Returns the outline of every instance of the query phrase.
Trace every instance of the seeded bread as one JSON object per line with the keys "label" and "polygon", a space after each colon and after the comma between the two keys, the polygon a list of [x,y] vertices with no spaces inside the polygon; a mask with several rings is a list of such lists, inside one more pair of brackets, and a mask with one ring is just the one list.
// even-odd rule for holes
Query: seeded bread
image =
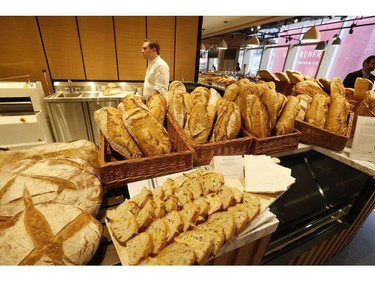
{"label": "seeded bread", "polygon": [[126,243],[126,247],[128,255],[128,264],[131,265],[137,265],[140,261],[148,256],[153,250],[153,243],[152,236],[147,232],[142,232],[131,239]]}
{"label": "seeded bread", "polygon": [[225,241],[227,242],[231,240],[235,233],[237,228],[235,220],[233,214],[230,212],[225,211],[223,212],[218,212],[211,215],[209,217],[207,221],[209,224],[213,224],[222,226],[225,234]]}
{"label": "seeded bread", "polygon": [[160,259],[168,265],[193,265],[195,261],[196,258],[194,250],[186,244],[177,242],[173,242],[163,249],[157,257],[158,258]]}
{"label": "seeded bread", "polygon": [[146,231],[147,232],[151,235],[153,243],[153,249],[152,253],[154,254],[158,254],[165,246],[167,246],[168,241],[167,240],[169,231],[168,226],[163,219],[156,219],[156,220],[152,222]]}

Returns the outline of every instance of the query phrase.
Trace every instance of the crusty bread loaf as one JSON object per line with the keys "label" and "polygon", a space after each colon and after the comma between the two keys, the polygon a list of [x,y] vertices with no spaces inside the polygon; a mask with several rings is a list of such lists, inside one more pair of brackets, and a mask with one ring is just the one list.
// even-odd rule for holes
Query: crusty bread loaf
{"label": "crusty bread loaf", "polygon": [[354,97],[358,99],[363,100],[365,97],[365,93],[373,88],[373,82],[365,78],[363,78],[357,77],[354,86]]}
{"label": "crusty bread loaf", "polygon": [[296,96],[299,99],[300,109],[296,118],[297,120],[304,121],[305,119],[306,114],[307,110],[308,109],[310,105],[312,100],[312,96],[311,96],[307,94],[300,94]]}
{"label": "crusty bread loaf", "polygon": [[223,98],[231,102],[236,102],[237,100],[240,88],[239,87],[236,83],[233,83],[225,89],[223,96]]}
{"label": "crusty bread loaf", "polygon": [[168,106],[168,108],[171,113],[175,118],[178,124],[183,128],[184,128],[188,117],[192,110],[193,106],[192,100],[190,94],[189,94],[185,92],[178,92],[174,94],[175,95],[171,98],[171,102]]}
{"label": "crusty bread loaf", "polygon": [[156,156],[169,153],[172,151],[172,144],[169,138],[168,133],[161,123],[148,111],[142,108],[136,108],[130,110],[125,113],[123,118],[125,126],[127,130],[141,149],[143,153],[147,156]]}
{"label": "crusty bread loaf", "polygon": [[350,104],[343,95],[338,94],[336,95],[331,95],[329,107],[325,124],[324,128],[330,131],[340,135],[345,135],[347,131],[348,119],[350,111]]}
{"label": "crusty bread loaf", "polygon": [[143,152],[142,152],[137,144],[124,125],[123,120],[123,116],[120,110],[112,107],[102,107],[94,112],[94,116],[96,123],[100,129],[106,139],[113,149],[122,155],[126,159],[131,159],[138,158],[144,156]]}
{"label": "crusty bread loaf", "polygon": [[201,86],[199,86],[195,88],[194,89],[190,94],[193,105],[195,105],[198,103],[200,103],[207,104],[210,97],[210,91],[208,88]]}
{"label": "crusty bread loaf", "polygon": [[286,70],[286,73],[290,81],[290,83],[295,84],[296,84],[305,80],[304,77],[304,76],[301,72],[297,71],[290,70]]}
{"label": "crusty bread loaf", "polygon": [[328,110],[330,98],[320,94],[315,94],[313,97],[309,107],[307,110],[305,117],[305,121],[310,124],[319,128],[323,128],[326,121]]}
{"label": "crusty bread loaf", "polygon": [[288,96],[288,100],[277,123],[275,127],[275,135],[284,135],[293,132],[294,128],[294,124],[300,110],[300,102],[298,98],[294,96]]}
{"label": "crusty bread loaf", "polygon": [[346,97],[345,96],[345,88],[342,80],[338,77],[335,77],[331,79],[330,86],[330,96],[339,95]]}
{"label": "crusty bread loaf", "polygon": [[266,105],[269,115],[270,125],[271,129],[275,127],[278,117],[279,104],[279,100],[278,93],[274,90],[269,89],[265,89],[263,94],[261,97],[261,101]]}
{"label": "crusty bread loaf", "polygon": [[165,118],[167,109],[167,101],[165,97],[160,94],[152,94],[147,100],[146,104],[150,111],[159,122],[163,125],[164,123]]}
{"label": "crusty bread loaf", "polygon": [[169,85],[168,94],[168,108],[169,110],[169,106],[172,104],[172,100],[175,94],[179,92],[186,92],[186,88],[182,82],[180,81],[174,80],[176,81],[172,81]]}
{"label": "crusty bread loaf", "polygon": [[238,106],[236,103],[225,100],[221,104],[221,105],[218,109],[217,114],[217,118],[215,122],[211,137],[210,142],[215,143],[215,142],[224,141],[236,138],[240,131],[241,127],[241,114]]}
{"label": "crusty bread loaf", "polygon": [[311,96],[313,96],[317,94],[320,94],[327,97],[329,96],[320,86],[319,84],[314,81],[306,81],[308,80],[300,82],[299,82],[293,86],[292,91],[295,95],[303,94],[307,94]]}
{"label": "crusty bread loaf", "polygon": [[258,138],[263,138],[271,136],[271,129],[269,115],[266,105],[262,102],[258,96],[253,94],[249,94],[244,97],[241,97],[241,103],[240,107],[243,125],[246,130],[254,136]]}
{"label": "crusty bread loaf", "polygon": [[140,107],[144,107],[145,105],[142,98],[140,96],[133,94],[129,94],[125,96],[122,101],[118,106],[118,108],[123,114],[127,111],[134,108]]}
{"label": "crusty bread loaf", "polygon": [[43,203],[33,205],[30,200],[30,205],[23,211],[14,216],[8,223],[3,222],[0,228],[0,265],[80,265],[87,264],[94,255],[99,245],[103,229],[101,223],[89,214],[81,209],[71,205],[56,203]]}
{"label": "crusty bread loaf", "polygon": [[131,239],[126,243],[126,247],[128,255],[128,264],[131,265],[137,265],[140,261],[148,256],[153,250],[153,243],[152,236],[147,232],[142,232]]}
{"label": "crusty bread loaf", "polygon": [[371,111],[375,114],[375,90],[370,90],[372,91],[367,91],[365,94],[365,102],[368,106]]}
{"label": "crusty bread loaf", "polygon": [[104,89],[103,94],[105,96],[110,96],[114,95],[119,94],[122,92],[120,87],[118,86],[114,83],[108,83],[106,88]]}

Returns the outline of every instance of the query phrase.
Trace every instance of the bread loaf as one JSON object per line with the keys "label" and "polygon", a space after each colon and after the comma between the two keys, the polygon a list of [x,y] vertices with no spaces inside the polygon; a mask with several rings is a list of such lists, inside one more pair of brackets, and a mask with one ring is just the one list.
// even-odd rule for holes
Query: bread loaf
{"label": "bread loaf", "polygon": [[274,90],[269,89],[265,89],[263,94],[261,97],[261,101],[266,105],[269,115],[270,125],[271,129],[275,127],[277,119],[278,119],[279,101],[278,93]]}
{"label": "bread loaf", "polygon": [[293,86],[292,91],[295,95],[303,94],[307,94],[311,96],[318,94],[328,97],[328,95],[319,85],[319,84],[314,81],[301,81],[303,82],[299,82]]}
{"label": "bread loaf", "polygon": [[245,129],[254,136],[258,138],[263,138],[271,136],[271,129],[268,110],[265,104],[261,102],[260,98],[257,95],[249,94],[241,98],[240,104],[241,103],[240,107],[242,118],[242,122]]}
{"label": "bread loaf", "polygon": [[375,114],[375,91],[373,90],[369,91],[368,90],[365,94],[365,102],[368,106],[371,111]]}
{"label": "bread loaf", "polygon": [[104,89],[103,94],[105,96],[109,96],[119,94],[121,93],[121,90],[119,86],[118,86],[114,83],[108,83],[106,88]]}
{"label": "bread loaf", "polygon": [[142,152],[137,144],[124,125],[123,120],[123,115],[118,109],[111,107],[102,107],[94,112],[94,116],[96,123],[100,129],[106,139],[111,146],[115,151],[119,153],[126,159],[131,159],[138,158],[144,156],[143,152]]}
{"label": "bread loaf", "polygon": [[175,81],[177,80],[173,81],[169,84],[168,95],[168,106],[172,104],[172,100],[174,95],[179,92],[186,92],[186,88],[182,82],[180,81]]}
{"label": "bread loaf", "polygon": [[172,144],[169,137],[168,133],[161,123],[148,111],[142,108],[135,108],[137,109],[132,109],[126,112],[123,118],[125,126],[130,135],[131,135],[142,151],[146,156],[155,156],[164,154],[172,152]]}
{"label": "bread loaf", "polygon": [[299,99],[300,109],[298,114],[296,118],[297,120],[304,121],[305,119],[306,114],[307,110],[308,109],[310,105],[312,100],[312,96],[311,96],[307,94],[300,94],[296,96]]}
{"label": "bread loaf", "polygon": [[298,97],[293,96],[288,96],[288,100],[277,123],[275,127],[275,135],[284,135],[290,133],[294,130],[294,124],[300,110],[300,106]]}
{"label": "bread loaf", "polygon": [[0,229],[0,265],[80,265],[87,264],[94,255],[99,245],[103,229],[101,223],[94,218],[89,214],[81,209],[71,205],[56,203],[29,204],[25,210],[14,216],[9,223],[3,223]]}
{"label": "bread loaf", "polygon": [[373,82],[365,78],[363,78],[357,77],[354,86],[354,97],[358,99],[363,100],[365,97],[365,93],[373,88]]}
{"label": "bread loaf", "polygon": [[141,97],[134,94],[129,94],[124,97],[122,101],[118,106],[118,108],[121,112],[123,114],[127,111],[131,109],[140,107],[144,107],[144,103]]}
{"label": "bread loaf", "polygon": [[338,94],[336,95],[331,95],[329,107],[325,124],[324,128],[330,131],[340,135],[345,135],[347,131],[348,118],[350,111],[350,104],[343,95]]}
{"label": "bread loaf", "polygon": [[328,110],[330,98],[325,96],[326,95],[319,94],[315,94],[312,99],[311,103],[306,113],[305,120],[308,123],[319,128],[323,128],[326,121]]}
{"label": "bread loaf", "polygon": [[240,131],[241,127],[241,116],[239,108],[237,104],[233,102],[231,102],[224,100],[219,108],[217,112],[217,118],[215,122],[211,137],[210,142],[214,143],[220,141],[224,141],[236,138]]}
{"label": "bread loaf", "polygon": [[146,104],[149,109],[149,110],[159,122],[163,125],[164,125],[165,115],[166,117],[167,105],[167,101],[165,97],[159,94],[152,94],[148,99],[146,103]]}
{"label": "bread loaf", "polygon": [[236,83],[234,83],[230,85],[225,89],[223,96],[223,98],[227,100],[232,102],[236,102],[239,92],[240,88],[239,87]]}
{"label": "bread loaf", "polygon": [[330,86],[330,94],[331,96],[336,95],[340,95],[345,97],[345,88],[343,83],[341,79],[337,77],[335,77],[331,79]]}

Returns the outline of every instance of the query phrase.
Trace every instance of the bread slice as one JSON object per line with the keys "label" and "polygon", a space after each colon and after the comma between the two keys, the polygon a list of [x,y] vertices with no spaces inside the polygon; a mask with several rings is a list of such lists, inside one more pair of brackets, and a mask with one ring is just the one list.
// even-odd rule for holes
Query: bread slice
{"label": "bread slice", "polygon": [[173,242],[163,249],[157,257],[159,259],[163,262],[168,265],[193,265],[195,261],[196,258],[194,250],[186,244],[177,242]]}
{"label": "bread slice", "polygon": [[187,188],[191,192],[193,200],[198,198],[202,196],[203,194],[203,189],[200,182],[197,180],[193,178],[194,179],[187,178],[189,179],[186,179],[180,188]]}
{"label": "bread slice", "polygon": [[126,243],[126,248],[128,255],[128,264],[131,265],[137,265],[140,261],[148,256],[153,250],[153,242],[152,238],[150,234],[146,232],[143,232],[134,237]]}
{"label": "bread slice", "polygon": [[243,204],[247,207],[249,218],[249,222],[251,222],[260,212],[260,201],[258,196],[254,194],[248,192],[244,192],[244,197]]}
{"label": "bread slice", "polygon": [[210,204],[203,198],[205,197],[201,197],[197,199],[192,202],[199,206],[199,215],[204,218],[206,218],[210,209]]}
{"label": "bread slice", "polygon": [[185,187],[187,186],[183,186],[176,189],[174,195],[177,197],[178,201],[178,206],[181,207],[188,203],[193,201],[194,198],[192,193],[189,188]]}
{"label": "bread slice", "polygon": [[159,199],[157,198],[164,199],[165,195],[165,190],[164,192],[163,186],[158,186],[156,189],[152,190],[152,195],[154,200]]}
{"label": "bread slice", "polygon": [[225,234],[222,226],[214,224],[203,223],[199,225],[198,225],[193,229],[196,230],[200,230],[205,232],[212,236],[214,246],[213,244],[212,255],[216,256],[223,245],[225,241]]}
{"label": "bread slice", "polygon": [[164,200],[160,199],[162,198],[156,198],[158,199],[154,199],[153,203],[155,211],[154,214],[154,218],[161,218],[165,216],[167,212],[166,209]]}
{"label": "bread slice", "polygon": [[109,209],[106,212],[106,216],[108,220],[112,222],[118,220],[123,220],[126,215],[130,212],[135,215],[138,214],[138,213],[141,209],[136,203],[129,200],[125,200],[124,202],[119,205],[115,208]]}
{"label": "bread slice", "polygon": [[238,204],[234,206],[229,208],[228,207],[228,212],[231,212],[233,215],[236,222],[236,231],[235,235],[239,235],[247,226],[250,220],[248,211],[246,206],[242,204]]}
{"label": "bread slice", "polygon": [[130,212],[127,213],[122,216],[122,220],[118,220],[110,221],[110,227],[114,236],[119,243],[122,244],[126,243],[128,240],[138,233],[138,223],[135,216]]}
{"label": "bread slice", "polygon": [[148,188],[144,186],[141,191],[141,192],[131,198],[130,201],[135,202],[141,209],[145,205],[147,201],[152,200],[153,195],[152,194],[152,193]]}
{"label": "bread slice", "polygon": [[178,202],[178,198],[175,196],[171,195],[170,197],[169,195],[165,201],[165,208],[167,213],[173,211],[177,211],[179,209]]}
{"label": "bread slice", "polygon": [[166,216],[161,219],[167,224],[168,228],[167,242],[170,243],[173,239],[176,236],[182,231],[184,226],[184,222],[182,217],[178,211],[172,211],[168,213],[167,214]]}
{"label": "bread slice", "polygon": [[152,222],[155,215],[155,211],[153,205],[152,207],[151,201],[148,201],[138,214],[136,215],[136,219],[138,224],[138,228],[140,232],[145,230],[151,223]]}
{"label": "bread slice", "polygon": [[235,220],[233,214],[230,212],[225,211],[223,212],[218,212],[211,215],[209,217],[207,221],[208,224],[214,224],[222,226],[225,234],[225,242],[227,242],[231,240],[235,233],[237,228]]}
{"label": "bread slice", "polygon": [[223,175],[219,173],[215,172],[208,172],[204,175],[203,175],[198,179],[201,184],[201,185],[203,188],[203,194],[205,195],[209,193],[210,192],[217,192],[221,186],[223,186],[225,182]]}
{"label": "bread slice", "polygon": [[207,234],[206,232],[198,230],[192,230],[183,233],[176,237],[175,240],[177,242],[183,243],[189,246],[194,251],[196,258],[196,262],[199,264],[204,264],[208,258],[211,254],[213,246],[214,245],[212,236]]}
{"label": "bread slice", "polygon": [[145,232],[147,232],[151,235],[153,243],[153,248],[152,252],[153,254],[157,254],[166,246],[168,241],[167,241],[169,230],[167,225],[163,219],[156,219],[156,220],[152,222]]}
{"label": "bread slice", "polygon": [[231,186],[231,190],[236,204],[242,203],[243,199],[243,193],[240,189],[232,187]]}
{"label": "bread slice", "polygon": [[218,190],[218,192],[217,193],[221,200],[222,201],[223,209],[226,210],[230,207],[234,205],[235,205],[235,201],[234,196],[231,189],[228,186],[224,185]]}
{"label": "bread slice", "polygon": [[199,206],[193,203],[189,203],[185,205],[181,211],[179,211],[184,223],[183,231],[187,231],[193,228],[195,224],[195,222],[199,216]]}
{"label": "bread slice", "polygon": [[215,193],[208,193],[204,198],[209,204],[208,216],[223,209],[223,204],[221,200],[220,196]]}

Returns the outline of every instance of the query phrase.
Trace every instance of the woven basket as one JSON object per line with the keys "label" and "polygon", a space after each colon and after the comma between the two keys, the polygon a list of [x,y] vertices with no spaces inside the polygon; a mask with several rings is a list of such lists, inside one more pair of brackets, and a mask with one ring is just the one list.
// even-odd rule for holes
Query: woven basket
{"label": "woven basket", "polygon": [[302,132],[301,138],[300,140],[302,143],[314,145],[329,149],[338,151],[342,151],[345,147],[347,142],[351,135],[352,126],[353,126],[354,113],[351,112],[348,119],[348,129],[346,135],[340,135],[332,132],[328,130],[316,127],[306,122],[302,121],[296,120],[295,127]]}
{"label": "woven basket", "polygon": [[250,153],[254,155],[265,154],[267,155],[287,151],[297,149],[302,134],[299,130],[295,129],[292,133],[287,134],[278,136],[274,136],[263,138],[257,138],[252,135],[247,131],[244,132],[250,136],[254,137],[251,148]]}
{"label": "woven basket", "polygon": [[138,159],[120,160],[118,155],[110,146],[102,133],[100,137],[99,154],[99,162],[102,184],[104,188],[111,188],[123,186],[131,182],[137,181],[184,171],[189,170],[193,168],[193,157],[194,151],[192,147],[188,142],[186,136],[179,130],[178,125],[167,112],[165,127],[166,127],[173,146],[173,152],[168,154],[158,156],[137,158]]}
{"label": "woven basket", "polygon": [[371,117],[375,117],[375,113],[371,110],[364,100],[357,105],[355,109],[354,114],[353,124],[351,132],[351,137],[353,137],[355,132],[356,124],[358,116],[364,116]]}
{"label": "woven basket", "polygon": [[[190,145],[193,147],[194,151],[193,160],[193,165],[195,166],[208,165],[214,156],[239,155],[244,155],[249,153],[253,139],[252,137],[243,134],[242,130],[236,139],[232,139],[230,140],[213,143],[198,144],[194,144],[191,139],[186,136]],[[183,129],[179,125],[179,128],[183,134],[185,134]],[[172,119],[174,117],[171,115]]]}

